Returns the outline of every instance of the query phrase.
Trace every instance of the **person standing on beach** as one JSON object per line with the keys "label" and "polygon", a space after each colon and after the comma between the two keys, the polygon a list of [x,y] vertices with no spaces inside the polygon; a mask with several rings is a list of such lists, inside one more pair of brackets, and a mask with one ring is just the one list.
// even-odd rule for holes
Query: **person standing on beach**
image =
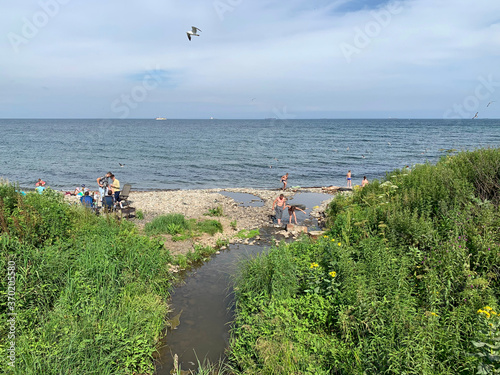
{"label": "person standing on beach", "polygon": [[364,176],[362,181],[361,186],[362,187],[367,186],[365,185],[369,184],[369,181],[368,181],[366,176]]}
{"label": "person standing on beach", "polygon": [[118,179],[116,178],[115,178],[114,174],[110,174],[110,176],[109,176],[112,180],[112,182],[109,188],[113,193],[114,194],[115,202],[119,202],[120,201],[119,197],[120,193],[120,183]]}
{"label": "person standing on beach", "polygon": [[346,176],[347,183],[347,187],[352,187],[351,176],[351,170],[349,170]]}
{"label": "person standing on beach", "polygon": [[278,225],[281,225],[281,221],[283,213],[283,211],[286,205],[286,199],[283,194],[280,194],[273,202],[272,207],[275,211],[277,220],[278,221]]}
{"label": "person standing on beach", "polygon": [[107,172],[107,174],[101,177],[97,178],[97,182],[99,187],[99,194],[102,200],[107,194],[107,192],[109,183],[109,179],[112,174],[111,172]]}
{"label": "person standing on beach", "polygon": [[283,190],[286,190],[287,181],[288,177],[289,174],[287,173],[281,177],[281,181],[283,184]]}

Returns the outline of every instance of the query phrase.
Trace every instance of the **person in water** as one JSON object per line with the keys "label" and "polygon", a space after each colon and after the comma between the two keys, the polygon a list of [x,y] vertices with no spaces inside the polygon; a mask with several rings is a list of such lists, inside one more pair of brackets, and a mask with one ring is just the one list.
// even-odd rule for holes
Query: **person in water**
{"label": "person in water", "polygon": [[286,205],[286,199],[283,194],[281,194],[273,201],[272,208],[273,209],[274,209],[276,213],[276,217],[278,222],[278,225],[281,225],[281,221],[283,213],[283,211]]}
{"label": "person in water", "polygon": [[289,174],[287,173],[281,177],[281,183],[283,183],[283,188],[281,189],[286,190],[287,181],[288,177]]}
{"label": "person in water", "polygon": [[292,215],[296,225],[297,223],[298,225],[296,216],[295,211],[298,210],[306,214],[306,212],[300,208],[294,205],[287,205],[289,217],[289,224],[293,223],[292,222]]}
{"label": "person in water", "polygon": [[364,176],[362,181],[361,186],[362,187],[367,186],[365,185],[369,184],[369,181],[368,181],[366,176]]}
{"label": "person in water", "polygon": [[347,187],[352,187],[351,176],[351,170],[349,170],[346,176],[347,183]]}

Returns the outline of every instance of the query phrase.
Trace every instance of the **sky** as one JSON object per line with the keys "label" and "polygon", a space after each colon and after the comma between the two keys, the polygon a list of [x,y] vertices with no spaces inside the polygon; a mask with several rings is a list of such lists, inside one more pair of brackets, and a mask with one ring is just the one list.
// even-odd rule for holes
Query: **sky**
{"label": "sky", "polygon": [[[298,118],[421,118],[471,119],[477,114],[477,118],[500,118],[500,0],[413,0],[393,1],[371,0],[197,0],[85,1],[69,0],[3,1],[0,20],[0,118],[211,118],[223,119]],[[197,26],[201,31],[189,41],[186,32]]]}

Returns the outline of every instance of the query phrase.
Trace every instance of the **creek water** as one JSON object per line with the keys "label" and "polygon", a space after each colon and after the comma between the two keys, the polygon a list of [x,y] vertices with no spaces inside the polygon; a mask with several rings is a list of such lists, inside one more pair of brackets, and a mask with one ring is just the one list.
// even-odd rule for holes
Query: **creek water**
{"label": "creek water", "polygon": [[[253,245],[237,244],[230,244],[227,249],[212,257],[207,261],[186,272],[183,276],[183,281],[172,291],[170,305],[172,310],[169,314],[170,318],[178,316],[178,324],[175,329],[168,329],[156,357],[156,375],[169,375],[174,365],[174,355],[177,354],[179,367],[183,370],[194,370],[205,360],[214,363],[225,358],[225,351],[228,346],[230,325],[234,318],[232,277],[236,274],[238,263],[243,259],[267,251],[274,243],[273,238],[279,239],[283,236],[276,233],[282,228],[266,227],[260,229],[260,240]],[[330,195],[318,193],[297,193],[289,200],[291,204],[305,205],[306,214],[297,211],[297,219],[300,224],[316,229],[317,222],[309,216],[313,207],[330,198]],[[233,199],[241,199],[240,204],[245,205],[255,203],[256,196],[244,193],[231,193]],[[289,217],[284,217],[286,223]]]}
{"label": "creek water", "polygon": [[220,191],[219,194],[226,196],[231,198],[237,202],[239,202],[239,205],[245,207],[261,207],[264,205],[264,201],[260,198],[252,194],[247,193],[235,192],[224,191]]}

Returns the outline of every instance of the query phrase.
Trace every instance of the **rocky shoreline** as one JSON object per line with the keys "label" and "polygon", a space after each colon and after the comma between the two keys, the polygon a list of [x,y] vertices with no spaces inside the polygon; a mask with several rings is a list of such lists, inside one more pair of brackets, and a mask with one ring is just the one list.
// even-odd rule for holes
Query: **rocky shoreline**
{"label": "rocky shoreline", "polygon": [[[187,219],[206,219],[210,217],[206,215],[211,209],[222,208],[223,216],[214,217],[222,223],[225,232],[212,236],[206,235],[192,240],[176,242],[170,240],[170,236],[165,235],[165,245],[174,253],[184,253],[193,248],[196,243],[206,246],[215,246],[216,242],[221,239],[230,243],[242,241],[235,236],[240,230],[252,230],[272,226],[269,216],[273,214],[272,203],[277,196],[282,193],[289,199],[298,193],[326,193],[331,196],[312,209],[310,216],[318,218],[322,216],[328,204],[341,189],[335,187],[319,188],[302,188],[298,190],[287,189],[287,191],[246,188],[212,189],[176,190],[154,191],[131,191],[129,199],[136,212],[141,211],[144,219],[131,218],[142,229],[146,223],[151,221],[158,216],[175,213],[183,214]],[[251,194],[262,201],[262,205],[257,207],[253,206],[243,206],[232,198],[220,192],[241,193]],[[78,202],[78,197],[66,196],[69,201]],[[283,219],[288,222],[288,214],[284,213]],[[236,221],[236,228],[233,227]]]}

